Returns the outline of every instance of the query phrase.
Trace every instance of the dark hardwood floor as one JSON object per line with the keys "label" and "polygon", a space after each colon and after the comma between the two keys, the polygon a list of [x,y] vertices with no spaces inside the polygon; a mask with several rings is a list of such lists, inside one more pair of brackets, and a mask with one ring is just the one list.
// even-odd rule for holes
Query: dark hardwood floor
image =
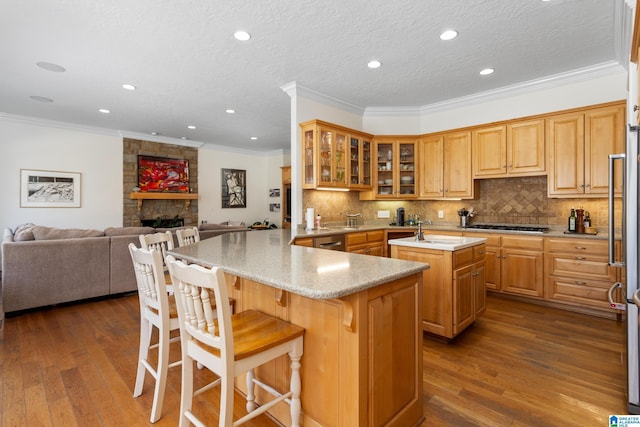
{"label": "dark hardwood floor", "polygon": [[[608,426],[608,414],[626,414],[624,350],[624,323],[511,301],[489,296],[487,313],[468,330],[448,344],[424,337],[424,426]],[[137,295],[56,307],[24,313],[7,319],[0,345],[0,426],[125,426],[148,425],[153,384],[150,378],[146,381],[143,395],[135,400],[132,396],[137,356],[139,325]],[[170,370],[162,418],[156,426],[177,425],[179,408],[180,368]],[[215,390],[196,398],[197,412],[206,414],[204,421],[217,426],[217,406],[207,402],[216,398]],[[274,422],[263,415],[247,426],[276,426]],[[204,370],[197,372],[199,384],[211,380],[211,374]],[[238,415],[243,411],[243,400],[237,395],[236,408]],[[179,355],[179,347],[175,347],[174,355]]]}

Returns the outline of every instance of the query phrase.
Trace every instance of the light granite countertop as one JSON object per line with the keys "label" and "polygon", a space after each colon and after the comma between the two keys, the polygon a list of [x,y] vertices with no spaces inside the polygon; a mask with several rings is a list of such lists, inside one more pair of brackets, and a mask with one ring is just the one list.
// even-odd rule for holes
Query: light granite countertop
{"label": "light granite countertop", "polygon": [[[425,233],[436,234],[440,231],[451,231],[468,233],[499,234],[516,234],[527,236],[550,237],[573,238],[581,238],[601,240],[607,240],[608,236],[606,229],[599,230],[596,235],[589,234],[569,233],[565,233],[565,228],[549,226],[549,232],[537,233],[507,230],[478,229],[468,228],[463,228],[456,224],[452,223],[435,223],[433,224],[423,224],[423,229]],[[377,230],[400,231],[416,231],[418,227],[400,226],[394,226],[379,222],[374,222],[361,225],[356,228],[350,228],[339,226],[330,226],[319,229],[307,230],[299,228],[292,231],[292,239],[298,238],[323,236],[356,232]],[[616,234],[618,240],[621,237]]]}
{"label": "light granite countertop", "polygon": [[209,267],[222,267],[226,272],[270,286],[314,299],[331,299],[345,296],[423,271],[429,268],[429,264],[417,262],[291,245],[292,233],[288,230],[275,229],[260,231],[229,233],[203,240],[195,244],[177,248],[169,252],[177,258]]}

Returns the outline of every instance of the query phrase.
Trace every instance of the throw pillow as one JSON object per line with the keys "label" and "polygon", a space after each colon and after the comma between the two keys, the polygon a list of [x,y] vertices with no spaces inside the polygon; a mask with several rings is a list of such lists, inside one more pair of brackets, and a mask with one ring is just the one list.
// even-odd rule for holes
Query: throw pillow
{"label": "throw pillow", "polygon": [[34,240],[35,238],[33,232],[33,228],[36,226],[32,223],[27,223],[19,225],[16,229],[14,233],[13,240],[17,242],[20,241],[25,241]]}

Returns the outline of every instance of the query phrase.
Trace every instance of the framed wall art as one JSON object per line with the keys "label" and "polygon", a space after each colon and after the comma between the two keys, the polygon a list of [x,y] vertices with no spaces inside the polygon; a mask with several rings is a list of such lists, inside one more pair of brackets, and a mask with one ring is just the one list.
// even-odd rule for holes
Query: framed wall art
{"label": "framed wall art", "polygon": [[189,193],[189,166],[187,160],[142,155],[138,155],[138,186],[142,192],[166,192]]}
{"label": "framed wall art", "polygon": [[222,204],[222,208],[246,208],[246,170],[230,169],[221,169],[221,177],[222,189],[221,194]]}
{"label": "framed wall art", "polygon": [[39,170],[21,169],[20,207],[28,207],[41,208],[58,207],[79,208],[81,205],[81,174],[76,172],[70,172]]}

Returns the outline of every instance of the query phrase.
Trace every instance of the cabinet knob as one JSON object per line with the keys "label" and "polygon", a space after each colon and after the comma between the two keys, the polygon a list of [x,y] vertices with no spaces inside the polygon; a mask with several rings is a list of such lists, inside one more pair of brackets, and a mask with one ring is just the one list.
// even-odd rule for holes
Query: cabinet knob
{"label": "cabinet knob", "polygon": [[575,249],[578,250],[585,250],[588,248],[580,246],[575,246]]}
{"label": "cabinet knob", "polygon": [[574,258],[577,260],[585,260],[586,258],[587,257],[577,256]]}

